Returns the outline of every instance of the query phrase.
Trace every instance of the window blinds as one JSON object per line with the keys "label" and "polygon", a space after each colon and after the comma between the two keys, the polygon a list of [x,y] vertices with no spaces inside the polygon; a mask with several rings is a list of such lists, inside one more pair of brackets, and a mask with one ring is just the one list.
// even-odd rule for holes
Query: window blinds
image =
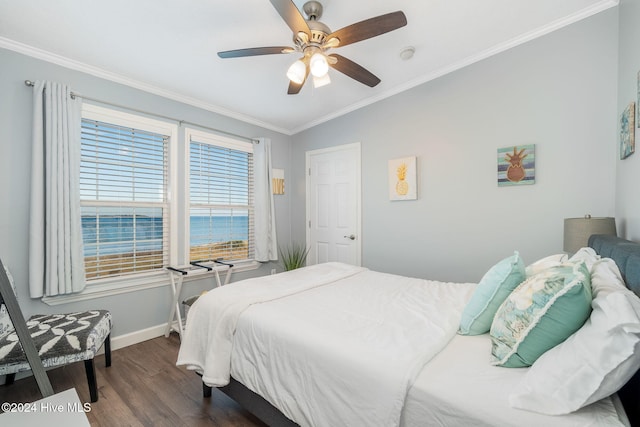
{"label": "window blinds", "polygon": [[190,260],[195,261],[219,259],[232,260],[252,259],[254,252],[253,174],[253,153],[244,150],[231,148],[225,144],[218,145],[214,143],[193,141],[193,137],[190,142],[189,152],[190,168],[189,172],[190,198]]}
{"label": "window blinds", "polygon": [[168,264],[169,248],[169,227],[167,190],[168,178],[168,136],[132,128],[86,119],[82,119],[80,181],[82,221],[86,276],[88,280],[161,269]]}

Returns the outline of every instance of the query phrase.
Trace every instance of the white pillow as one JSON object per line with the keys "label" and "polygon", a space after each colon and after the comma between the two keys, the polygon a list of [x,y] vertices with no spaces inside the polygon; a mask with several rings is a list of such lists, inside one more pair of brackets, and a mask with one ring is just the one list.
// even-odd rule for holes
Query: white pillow
{"label": "white pillow", "polygon": [[529,264],[525,269],[527,278],[539,273],[551,267],[556,266],[568,260],[568,255],[564,253],[561,254],[556,254],[545,257],[538,260],[533,263]]}
{"label": "white pillow", "polygon": [[609,258],[602,258],[594,263],[591,269],[592,289],[593,298],[613,292],[620,291],[628,291],[618,267],[613,259]]}
{"label": "white pillow", "polygon": [[573,263],[581,261],[584,261],[587,266],[590,272],[591,271],[593,264],[601,258],[595,251],[592,247],[583,247],[578,250],[575,254],[570,257],[568,261]]}
{"label": "white pillow", "polygon": [[[558,415],[570,413],[610,395],[620,389],[640,367],[640,299],[628,289],[619,287],[622,281],[618,282],[619,272],[614,261],[604,261],[593,264],[597,274],[591,279],[596,297],[592,303],[593,311],[584,326],[562,343],[543,354],[533,365],[509,397],[509,401],[512,407],[552,415]],[[602,277],[614,278],[612,282],[601,282]]]}

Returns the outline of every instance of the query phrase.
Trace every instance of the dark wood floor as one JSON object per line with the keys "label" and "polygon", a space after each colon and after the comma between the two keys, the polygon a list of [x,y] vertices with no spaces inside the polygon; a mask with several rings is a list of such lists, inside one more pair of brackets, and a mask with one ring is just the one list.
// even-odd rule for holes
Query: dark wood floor
{"label": "dark wood floor", "polygon": [[[179,337],[174,333],[168,338],[160,337],[112,352],[112,367],[104,367],[104,356],[97,356],[95,360],[99,396],[99,400],[92,404],[87,416],[92,426],[242,426],[266,426],[262,422],[246,411],[223,393],[214,388],[212,398],[203,398],[200,378],[194,373],[175,366],[179,345]],[[82,402],[90,401],[83,361],[65,367],[49,370],[48,374],[55,392],[60,392],[75,387]],[[34,377],[18,380],[11,386],[0,386],[0,402],[32,402],[41,398]]]}

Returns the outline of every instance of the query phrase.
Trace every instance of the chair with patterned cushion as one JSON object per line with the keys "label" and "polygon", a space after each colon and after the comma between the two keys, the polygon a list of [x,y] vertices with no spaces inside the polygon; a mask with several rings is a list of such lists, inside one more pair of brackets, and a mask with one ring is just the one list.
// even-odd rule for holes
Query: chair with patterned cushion
{"label": "chair with patterned cushion", "polygon": [[[84,360],[89,387],[91,402],[98,401],[97,383],[95,372],[94,357],[104,343],[105,362],[107,367],[111,365],[110,337],[111,327],[111,315],[109,311],[103,310],[90,310],[80,312],[61,314],[31,316],[26,323],[29,334],[45,369],[58,367]],[[6,375],[5,385],[13,384],[16,373],[27,371],[32,369],[18,334],[12,326],[11,321],[6,314],[4,307],[0,307],[0,375]],[[6,272],[9,280],[11,276]],[[7,299],[5,296],[0,302]],[[7,285],[4,289],[10,289]]]}

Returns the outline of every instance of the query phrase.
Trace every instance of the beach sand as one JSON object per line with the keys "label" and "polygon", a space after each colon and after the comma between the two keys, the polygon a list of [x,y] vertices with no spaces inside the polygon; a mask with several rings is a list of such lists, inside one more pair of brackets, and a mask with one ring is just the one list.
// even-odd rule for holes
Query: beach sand
{"label": "beach sand", "polygon": [[[85,257],[85,268],[87,280],[95,279],[103,277],[162,269],[166,266],[163,261],[162,251],[140,251],[135,253],[115,254]],[[219,259],[230,261],[249,258],[248,242],[239,240],[222,242],[190,247],[190,261],[205,261]],[[97,271],[100,265],[100,272]]]}

